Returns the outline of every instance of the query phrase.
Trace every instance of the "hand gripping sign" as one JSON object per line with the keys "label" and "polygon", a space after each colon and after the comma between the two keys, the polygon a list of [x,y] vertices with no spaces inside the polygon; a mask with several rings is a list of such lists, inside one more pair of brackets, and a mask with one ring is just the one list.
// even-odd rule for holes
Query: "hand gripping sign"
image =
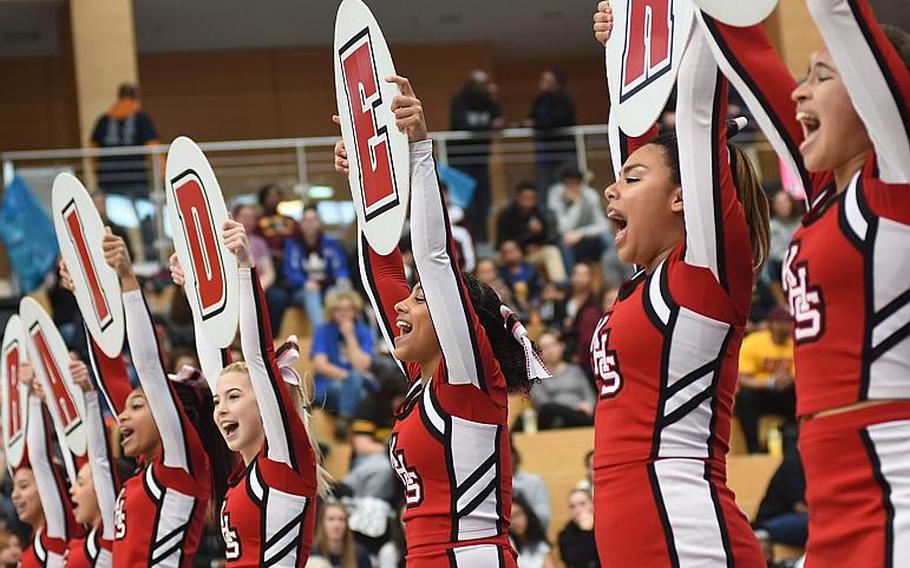
{"label": "hand gripping sign", "polygon": [[692,29],[694,12],[690,0],[616,0],[612,3],[614,16],[614,30],[606,48],[606,66],[611,103],[616,110],[614,114],[622,131],[629,136],[641,136],[652,126],[661,114],[674,86],[680,63]]}
{"label": "hand gripping sign", "polygon": [[26,443],[27,413],[27,388],[19,382],[19,368],[27,359],[24,337],[19,316],[14,314],[8,319],[2,342],[2,352],[0,352],[0,378],[2,382],[2,427],[3,443],[6,450],[7,463],[11,473],[22,463]]}
{"label": "hand gripping sign", "polygon": [[195,324],[200,326],[204,335],[220,348],[227,348],[235,338],[239,314],[239,288],[236,258],[222,243],[222,229],[228,215],[220,187],[210,165],[201,150],[191,139],[181,136],[173,141],[168,152],[166,168],[167,185],[166,194],[168,213],[172,222],[175,248],[181,265],[185,273],[185,291],[193,313]]}
{"label": "hand gripping sign", "polygon": [[32,298],[26,297],[20,301],[19,313],[30,361],[45,394],[45,403],[49,409],[59,441],[64,439],[70,452],[62,452],[67,472],[74,480],[76,472],[72,455],[84,456],[87,448],[85,429],[82,418],[85,414],[84,399],[81,391],[73,382],[69,370],[69,352],[63,339],[53,322],[39,303]]}
{"label": "hand gripping sign", "polygon": [[759,23],[766,19],[776,7],[778,0],[754,0],[742,1],[720,0],[693,0],[697,6],[712,17],[722,22],[733,26],[746,27]]}
{"label": "hand gripping sign", "polygon": [[119,281],[116,273],[105,261],[102,249],[102,241],[105,230],[103,222],[88,193],[78,179],[67,173],[61,173],[55,178],[52,194],[52,208],[56,233],[62,256],[73,279],[76,299],[87,328],[104,353],[111,358],[121,354],[125,330],[125,322]]}
{"label": "hand gripping sign", "polygon": [[398,246],[407,208],[409,189],[409,152],[407,136],[396,128],[391,106],[392,97],[400,93],[397,85],[385,82],[385,78],[396,74],[389,50],[379,26],[367,6],[360,0],[342,0],[336,16],[334,43],[336,100],[344,142],[349,156],[349,183],[359,223],[371,247],[379,254],[386,255]]}

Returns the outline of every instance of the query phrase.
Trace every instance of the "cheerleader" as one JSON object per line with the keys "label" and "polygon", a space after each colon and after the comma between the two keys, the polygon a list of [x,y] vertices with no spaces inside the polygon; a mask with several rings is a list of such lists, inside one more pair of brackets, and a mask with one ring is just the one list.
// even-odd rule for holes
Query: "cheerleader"
{"label": "cheerleader", "polygon": [[208,389],[196,389],[189,385],[172,383],[166,376],[150,313],[143,297],[123,240],[107,232],[102,241],[105,259],[120,277],[126,321],[127,339],[140,386],[129,394],[119,418],[122,446],[125,455],[139,459],[142,465],[141,471],[124,483],[116,504],[113,555],[114,567],[155,566],[189,567],[198,548],[203,523],[210,510],[212,498],[224,490],[229,465],[227,451],[211,420],[212,404]]}
{"label": "cheerleader", "polygon": [[[315,525],[317,488],[319,484],[317,449],[309,434],[299,377],[290,365],[295,360],[298,348],[295,341],[288,342],[275,353],[266,301],[253,260],[244,225],[228,219],[223,230],[223,243],[237,257],[240,283],[240,337],[245,361],[230,364],[221,370],[214,385],[214,419],[228,448],[240,454],[243,462],[231,477],[220,517],[221,531],[225,542],[227,567],[254,567],[263,566],[304,567],[309,556]],[[175,255],[171,259],[171,273],[176,284],[183,285],[184,275]],[[200,348],[200,360],[212,359],[210,352]],[[297,387],[293,392],[285,382]]]}
{"label": "cheerleader", "polygon": [[[83,537],[84,533],[74,517],[72,506],[66,491],[66,478],[61,468],[54,464],[54,449],[51,434],[54,430],[50,417],[44,406],[44,394],[31,366],[24,362],[19,368],[20,380],[29,390],[28,402],[27,445],[28,462],[21,465],[14,473],[12,499],[20,519],[34,529],[31,543],[22,553],[20,564],[23,568],[34,568],[38,567],[59,568],[64,567],[64,557],[69,540]],[[68,451],[64,446],[61,451]]]}
{"label": "cheerleader", "polygon": [[809,0],[809,9],[827,45],[810,59],[807,80],[798,85],[771,46],[760,25],[733,29],[698,13],[699,24],[711,38],[716,59],[738,89],[779,154],[801,178],[811,207],[794,235],[783,266],[783,285],[794,320],[797,412],[800,418],[800,448],[807,480],[807,502],[810,512],[806,567],[861,566],[872,568],[910,565],[910,375],[910,142],[910,37],[898,29],[879,26],[866,0]]}
{"label": "cheerleader", "polygon": [[[419,282],[409,290],[399,250],[386,256],[378,255],[360,235],[361,272],[383,333],[396,359],[404,363],[409,385],[405,401],[397,410],[389,451],[392,466],[404,486],[406,505],[404,516],[408,568],[459,567],[516,568],[516,557],[508,536],[512,487],[512,466],[509,445],[507,394],[512,391],[528,392],[532,379],[549,376],[537,357],[523,327],[490,287],[459,271],[456,249],[452,238],[421,105],[406,78],[389,77],[403,92],[390,102],[399,129],[407,133],[410,141],[411,201],[411,239]],[[349,162],[342,142],[335,147],[335,169],[346,174]]]}
{"label": "cheerleader", "polygon": [[[628,156],[613,157],[621,166],[614,183],[605,190],[608,217],[616,228],[615,243],[621,260],[642,267],[621,289],[615,304],[597,325],[591,347],[599,395],[595,421],[594,485],[595,531],[600,562],[605,568],[634,566],[661,567],[716,566],[765,567],[763,556],[747,519],[735,503],[733,492],[726,485],[726,461],[740,345],[748,318],[753,277],[763,264],[768,244],[768,202],[743,152],[727,143],[727,86],[700,31],[692,35],[678,75],[677,134],[610,144],[614,154],[633,149]],[[606,1],[594,17],[597,38],[605,42],[612,30],[612,14]],[[615,118],[610,120],[613,140],[619,140]]]}

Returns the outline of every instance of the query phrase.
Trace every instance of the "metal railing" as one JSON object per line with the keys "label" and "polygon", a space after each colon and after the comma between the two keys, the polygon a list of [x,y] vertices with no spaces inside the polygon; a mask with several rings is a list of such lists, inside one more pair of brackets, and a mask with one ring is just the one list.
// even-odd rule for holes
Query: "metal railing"
{"label": "metal railing", "polygon": [[[531,128],[509,128],[497,131],[480,133],[457,131],[434,132],[429,135],[435,142],[439,162],[457,168],[467,168],[488,161],[494,207],[508,198],[510,188],[523,179],[534,179],[536,162],[542,158],[557,162],[574,160],[581,172],[588,172],[590,185],[602,188],[613,180],[605,123],[550,130],[546,140],[535,139],[535,130]],[[276,183],[285,188],[292,188],[298,199],[309,200],[314,186],[320,189],[315,201],[350,201],[350,192],[345,180],[334,172],[332,152],[337,136],[316,137],[205,142],[199,144],[212,166],[229,207],[237,198],[247,198],[267,183]],[[13,171],[23,176],[42,201],[49,205],[51,185],[56,173],[69,170],[92,186],[95,165],[113,157],[138,156],[147,164],[132,172],[138,179],[129,179],[128,172],[122,180],[147,188],[146,214],[151,220],[136,218],[154,227],[154,255],[149,255],[148,261],[160,261],[167,257],[172,245],[167,233],[163,171],[157,164],[162,163],[169,147],[165,145],[100,149],[94,148],[1,152],[0,159],[3,165],[3,188]],[[744,136],[737,140],[757,153],[766,147],[757,136]],[[484,157],[484,147],[489,148],[489,158]]]}

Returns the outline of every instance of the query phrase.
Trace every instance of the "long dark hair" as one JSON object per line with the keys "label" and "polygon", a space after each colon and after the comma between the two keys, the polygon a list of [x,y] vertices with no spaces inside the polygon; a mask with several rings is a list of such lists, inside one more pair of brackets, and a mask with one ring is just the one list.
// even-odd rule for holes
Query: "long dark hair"
{"label": "long dark hair", "polygon": [[522,493],[516,492],[513,496],[513,506],[518,505],[523,509],[527,520],[527,527],[524,535],[519,535],[510,530],[510,534],[519,553],[529,545],[540,542],[549,544],[543,524],[538,516]]}
{"label": "long dark hair", "polygon": [[214,406],[213,396],[207,385],[191,383],[171,381],[178,396],[188,420],[194,427],[208,456],[212,478],[212,499],[209,514],[214,515],[219,511],[224,500],[227,489],[229,477],[236,462],[235,456],[230,450],[215,423],[213,418]]}
{"label": "long dark hair", "polygon": [[497,293],[489,286],[481,282],[470,273],[461,272],[473,307],[485,331],[495,356],[505,377],[509,393],[528,393],[533,385],[528,376],[527,365],[524,349],[511,333],[505,326],[505,321],[500,310],[502,302]]}
{"label": "long dark hair", "polygon": [[[743,208],[746,221],[749,228],[754,274],[758,275],[767,257],[770,241],[769,221],[770,217],[769,200],[747,156],[739,147],[728,143],[727,147],[730,155],[731,169],[738,198]],[[678,141],[675,133],[667,132],[656,137],[649,143],[662,148],[666,162],[672,173],[672,182],[677,185],[681,185],[681,173],[679,160]]]}

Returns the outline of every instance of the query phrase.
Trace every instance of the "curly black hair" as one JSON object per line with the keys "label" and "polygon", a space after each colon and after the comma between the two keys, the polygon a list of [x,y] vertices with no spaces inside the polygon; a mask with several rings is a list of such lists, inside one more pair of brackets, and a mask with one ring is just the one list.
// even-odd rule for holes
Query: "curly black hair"
{"label": "curly black hair", "polygon": [[534,382],[528,378],[527,363],[524,350],[522,346],[505,326],[505,321],[500,310],[502,302],[497,293],[489,286],[481,282],[472,274],[463,271],[462,275],[473,307],[485,331],[495,356],[506,379],[507,386],[510,393],[528,394]]}

